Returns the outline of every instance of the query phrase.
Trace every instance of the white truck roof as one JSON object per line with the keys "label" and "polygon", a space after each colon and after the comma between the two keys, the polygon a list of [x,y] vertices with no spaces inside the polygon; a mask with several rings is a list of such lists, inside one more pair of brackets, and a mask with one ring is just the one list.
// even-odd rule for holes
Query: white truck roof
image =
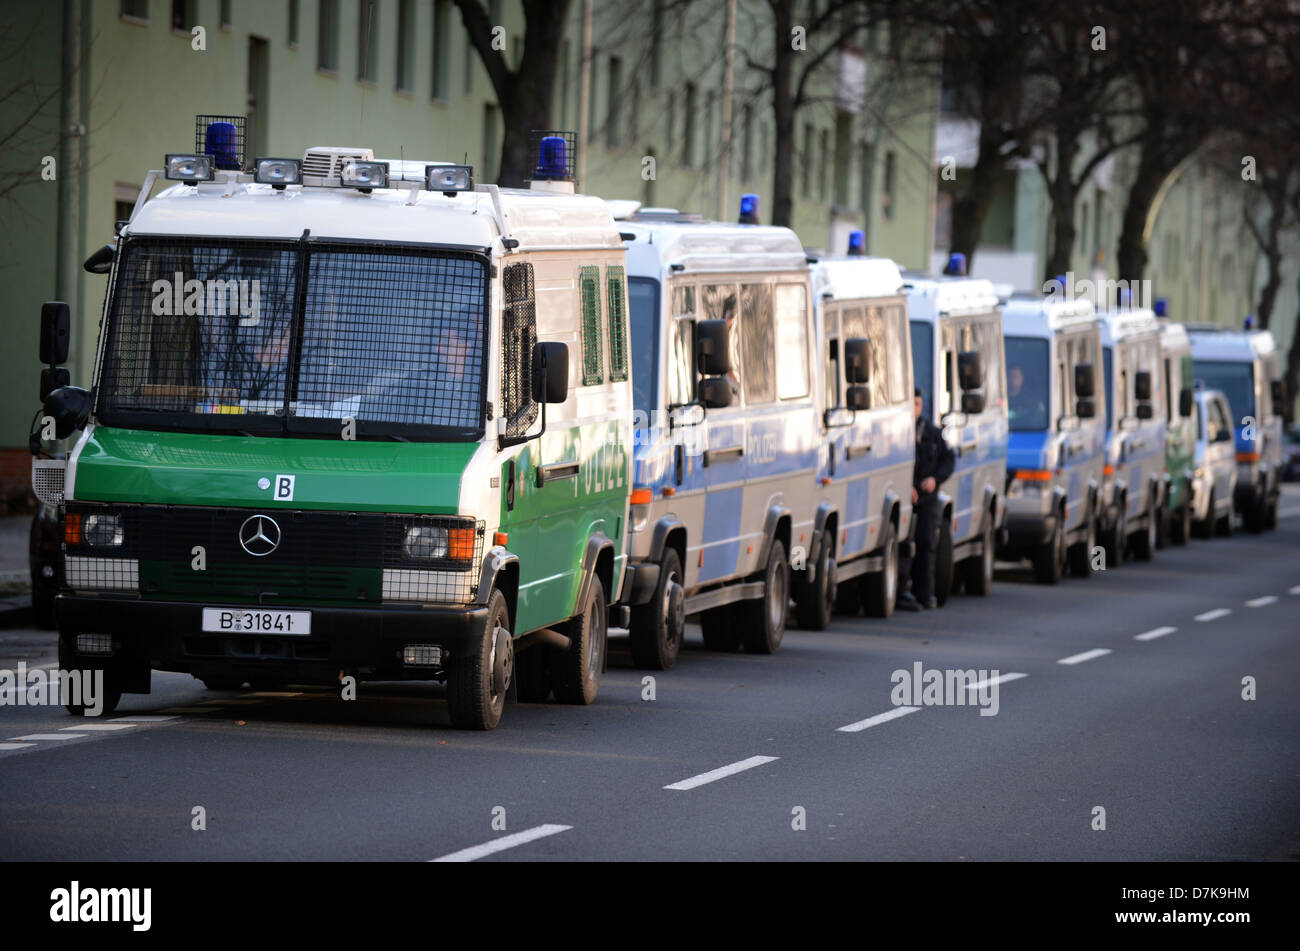
{"label": "white truck roof", "polygon": [[1099,313],[1103,345],[1109,346],[1123,339],[1144,334],[1153,334],[1162,332],[1161,324],[1152,310],[1145,308],[1126,308]]}
{"label": "white truck roof", "polygon": [[1072,327],[1097,323],[1097,317],[1092,302],[1087,298],[1066,298],[1059,296],[1017,296],[1007,299],[1003,311],[1004,336],[1025,336],[1050,337],[1058,331]]}
{"label": "white truck roof", "polygon": [[1241,331],[1199,326],[1187,327],[1194,358],[1204,360],[1249,360],[1275,352],[1278,348],[1270,331]]}
{"label": "white truck roof", "polygon": [[902,291],[904,282],[900,270],[891,259],[856,256],[820,260],[811,265],[812,291],[818,299],[852,300],[898,296]]}
{"label": "white truck roof", "polygon": [[904,277],[908,291],[909,318],[934,322],[939,316],[965,316],[995,312],[999,304],[999,296],[992,282],[982,279],[954,276],[936,276],[921,274],[905,273]]}
{"label": "white truck roof", "polygon": [[1186,329],[1183,324],[1171,321],[1166,318],[1157,318],[1162,323],[1162,350],[1167,353],[1173,352],[1186,353],[1190,351],[1190,339]]}
{"label": "white truck roof", "polygon": [[803,270],[808,266],[805,251],[797,235],[786,227],[732,224],[708,221],[693,215],[683,215],[668,209],[643,211],[617,221],[618,229],[635,237],[626,246],[628,275],[659,277],[668,268],[689,273],[761,272]]}

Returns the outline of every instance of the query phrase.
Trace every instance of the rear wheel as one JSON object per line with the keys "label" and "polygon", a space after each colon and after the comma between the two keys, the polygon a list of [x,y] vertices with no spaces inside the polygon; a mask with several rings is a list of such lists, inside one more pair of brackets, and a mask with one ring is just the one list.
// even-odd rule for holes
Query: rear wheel
{"label": "rear wheel", "polygon": [[1051,539],[1036,546],[1033,556],[1033,563],[1036,580],[1040,583],[1055,584],[1059,582],[1062,576],[1065,559],[1064,526],[1064,516],[1058,514],[1054,531]]}
{"label": "rear wheel", "polygon": [[699,620],[706,649],[715,651],[730,652],[737,650],[740,646],[740,636],[738,632],[735,605],[729,604],[701,612]]}
{"label": "rear wheel", "polygon": [[1121,498],[1117,504],[1118,508],[1115,522],[1103,537],[1102,542],[1107,567],[1114,568],[1122,565],[1126,556],[1127,534],[1126,499]]}
{"label": "rear wheel", "polygon": [[1171,532],[1171,515],[1166,499],[1157,503],[1156,548],[1161,549],[1168,545]]}
{"label": "rear wheel", "polygon": [[965,590],[968,595],[987,596],[990,592],[993,579],[995,554],[994,536],[992,520],[992,514],[987,514],[985,518],[981,541],[982,549],[980,555],[967,559],[963,564]]}
{"label": "rear wheel", "polygon": [[874,617],[886,618],[891,616],[894,610],[897,595],[899,558],[898,543],[892,521],[886,520],[884,524],[884,535],[881,548],[882,558],[882,569],[878,572],[865,576],[861,585],[867,614]]}
{"label": "rear wheel", "polygon": [[764,573],[764,595],[761,599],[739,602],[737,613],[746,652],[768,654],[775,653],[780,645],[785,627],[790,596],[789,589],[789,568],[783,543],[778,539],[773,539]]}
{"label": "rear wheel", "polygon": [[679,555],[675,549],[668,547],[661,562],[659,582],[650,603],[632,608],[630,643],[634,665],[643,669],[666,670],[674,665],[679,654],[685,625],[683,575]]}
{"label": "rear wheel", "polygon": [[1157,543],[1157,524],[1159,516],[1153,500],[1149,500],[1144,529],[1134,535],[1134,549],[1135,557],[1140,561],[1149,561],[1153,559]]}
{"label": "rear wheel", "polygon": [[835,579],[836,563],[833,553],[833,532],[827,531],[822,536],[818,557],[815,565],[816,579],[810,584],[806,582],[798,586],[796,593],[796,616],[800,627],[813,630],[823,630],[828,626],[834,606],[837,588]]}
{"label": "rear wheel", "polygon": [[1087,522],[1087,534],[1084,540],[1070,547],[1068,554],[1068,565],[1072,576],[1078,578],[1089,578],[1092,573],[1092,551],[1096,543],[1096,525],[1095,518],[1091,512],[1086,516]]}
{"label": "rear wheel", "polygon": [[941,520],[939,536],[936,552],[935,583],[935,598],[939,606],[944,605],[952,592],[955,570],[953,559],[953,542],[951,521],[946,517]]}
{"label": "rear wheel", "polygon": [[1249,532],[1258,534],[1264,530],[1267,520],[1267,512],[1268,502],[1267,497],[1262,490],[1256,490],[1253,499],[1243,512],[1243,526]]}
{"label": "rear wheel", "polygon": [[458,729],[477,730],[491,730],[500,722],[513,665],[513,653],[508,606],[504,596],[499,590],[493,590],[488,603],[487,620],[483,630],[469,639],[447,669],[447,692],[449,713],[452,725]]}
{"label": "rear wheel", "polygon": [[553,691],[558,702],[586,706],[596,700],[605,659],[608,609],[600,576],[593,576],[586,601],[580,613],[565,624],[561,631],[571,639],[568,649],[553,653],[550,661]]}

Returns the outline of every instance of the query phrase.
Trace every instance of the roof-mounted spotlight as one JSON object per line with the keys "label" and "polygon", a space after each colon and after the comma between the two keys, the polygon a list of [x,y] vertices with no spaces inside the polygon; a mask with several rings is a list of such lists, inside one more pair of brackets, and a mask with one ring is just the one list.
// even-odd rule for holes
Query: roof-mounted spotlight
{"label": "roof-mounted spotlight", "polygon": [[474,186],[473,167],[468,165],[427,165],[425,169],[425,188],[430,191],[440,192],[452,198],[460,191],[472,191]]}
{"label": "roof-mounted spotlight", "polygon": [[165,158],[165,178],[196,186],[200,182],[212,181],[214,176],[212,156],[193,154],[167,154]]}
{"label": "roof-mounted spotlight", "polygon": [[302,160],[289,158],[257,158],[254,163],[254,182],[261,184],[270,184],[275,190],[282,190],[288,185],[302,185]]}
{"label": "roof-mounted spotlight", "polygon": [[342,186],[355,188],[364,193],[368,193],[377,188],[387,188],[389,183],[389,166],[387,162],[353,160],[343,164],[340,171],[340,182]]}

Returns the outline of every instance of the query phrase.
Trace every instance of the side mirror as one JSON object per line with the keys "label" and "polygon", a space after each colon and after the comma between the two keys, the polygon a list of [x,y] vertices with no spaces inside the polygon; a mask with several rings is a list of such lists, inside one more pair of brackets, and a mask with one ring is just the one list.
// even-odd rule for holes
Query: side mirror
{"label": "side mirror", "polygon": [[846,388],[845,397],[846,408],[850,410],[869,410],[871,406],[870,391],[867,386],[859,385],[851,385]]}
{"label": "side mirror", "polygon": [[1275,412],[1279,412],[1280,405],[1286,402],[1286,394],[1284,381],[1280,379],[1276,379],[1271,382],[1271,397],[1272,401],[1275,405]]}
{"label": "side mirror", "polygon": [[568,347],[564,342],[540,341],[535,345],[533,367],[533,399],[541,403],[564,403],[568,395]]}
{"label": "side mirror", "polygon": [[42,304],[39,357],[42,363],[52,366],[66,362],[69,354],[70,326],[70,309],[66,303],[59,301],[53,301]]}
{"label": "side mirror", "polygon": [[696,353],[698,369],[703,376],[720,376],[731,372],[729,331],[726,320],[720,319],[707,319],[696,322]]}
{"label": "side mirror", "polygon": [[1095,375],[1094,366],[1089,363],[1081,363],[1075,365],[1075,393],[1078,398],[1091,399],[1095,394]]}
{"label": "side mirror", "polygon": [[111,270],[116,249],[114,244],[108,244],[91,254],[83,264],[84,271],[94,274],[108,274]]}
{"label": "side mirror", "polygon": [[700,425],[705,419],[705,408],[699,403],[690,403],[672,409],[669,416],[671,428]]}
{"label": "side mirror", "polygon": [[1138,402],[1136,409],[1136,417],[1141,420],[1148,420],[1154,417],[1154,410],[1152,404],[1148,401]]}
{"label": "side mirror", "polygon": [[1151,376],[1150,371],[1141,370],[1137,372],[1134,379],[1135,395],[1136,399],[1140,402],[1151,400]]}
{"label": "side mirror", "polygon": [[850,384],[864,384],[869,382],[870,367],[870,344],[868,340],[863,338],[852,338],[845,341],[843,346],[844,352],[845,380]]}
{"label": "side mirror", "polygon": [[70,372],[64,367],[46,367],[41,370],[40,397],[42,404],[51,392],[70,383]]}
{"label": "side mirror", "polygon": [[961,410],[963,414],[974,415],[982,413],[985,407],[985,395],[981,392],[963,392],[961,399]]}
{"label": "side mirror", "polygon": [[1090,398],[1081,398],[1076,401],[1076,416],[1081,419],[1090,419],[1095,417],[1096,413],[1096,406],[1094,400]]}
{"label": "side mirror", "polygon": [[[983,388],[984,372],[982,362],[982,355],[977,351],[963,351],[958,354],[958,376],[961,388],[965,390],[971,390]],[[982,410],[973,410],[977,412]]]}
{"label": "side mirror", "polygon": [[1189,387],[1185,387],[1180,390],[1179,399],[1179,415],[1184,418],[1191,417],[1193,413],[1193,390]]}
{"label": "side mirror", "polygon": [[852,424],[854,414],[848,407],[836,407],[825,411],[823,415],[824,426],[828,429],[844,427]]}
{"label": "side mirror", "polygon": [[83,428],[88,420],[91,408],[91,396],[87,390],[72,386],[63,386],[52,391],[44,401],[44,413],[55,420],[55,434],[57,439],[62,439]]}
{"label": "side mirror", "polygon": [[701,378],[698,388],[699,402],[705,407],[711,409],[725,408],[731,405],[732,399],[732,392],[730,380],[723,376]]}

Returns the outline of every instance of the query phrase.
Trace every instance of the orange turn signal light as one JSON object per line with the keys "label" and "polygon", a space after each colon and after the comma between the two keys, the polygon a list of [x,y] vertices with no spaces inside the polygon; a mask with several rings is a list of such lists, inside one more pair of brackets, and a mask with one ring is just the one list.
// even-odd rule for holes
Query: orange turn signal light
{"label": "orange turn signal light", "polygon": [[1105,465],[1103,471],[1104,475],[1108,476],[1113,475],[1114,471],[1114,467],[1110,465]]}
{"label": "orange turn signal light", "polygon": [[649,488],[637,488],[632,491],[629,502],[633,505],[640,505],[649,504],[653,498],[653,491]]}
{"label": "orange turn signal light", "polygon": [[451,560],[466,561],[473,559],[474,550],[475,528],[453,528],[449,530],[448,547],[448,556]]}
{"label": "orange turn signal light", "polygon": [[1237,463],[1257,463],[1259,460],[1259,452],[1239,452],[1235,454]]}
{"label": "orange turn signal light", "polygon": [[65,518],[65,530],[64,539],[67,544],[74,545],[80,545],[82,542],[82,515],[78,513],[68,514]]}
{"label": "orange turn signal light", "polygon": [[508,533],[498,531],[494,533],[493,540],[494,546],[505,547],[508,545]]}
{"label": "orange turn signal light", "polygon": [[1025,481],[1051,481],[1053,477],[1053,473],[1049,470],[1036,470],[1022,469],[1016,471],[1016,478]]}

